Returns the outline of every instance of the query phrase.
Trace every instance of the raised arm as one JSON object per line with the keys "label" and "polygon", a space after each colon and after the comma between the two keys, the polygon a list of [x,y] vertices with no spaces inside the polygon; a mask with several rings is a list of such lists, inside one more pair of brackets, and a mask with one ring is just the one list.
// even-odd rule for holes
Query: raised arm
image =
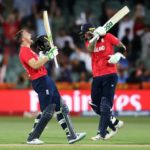
{"label": "raised arm", "polygon": [[87,48],[88,51],[91,52],[94,50],[97,42],[97,39],[91,43],[90,42]]}
{"label": "raised arm", "polygon": [[48,59],[49,58],[45,56],[45,57],[42,58],[38,60],[36,60],[33,58],[32,58],[28,61],[28,65],[34,69],[38,69],[49,61]]}
{"label": "raised arm", "polygon": [[37,60],[36,60],[33,58],[32,58],[28,61],[28,65],[34,69],[38,69],[48,62],[50,60],[51,60],[58,55],[58,51],[57,47],[53,47],[55,48],[51,48],[45,55],[42,56],[44,57],[42,57]]}

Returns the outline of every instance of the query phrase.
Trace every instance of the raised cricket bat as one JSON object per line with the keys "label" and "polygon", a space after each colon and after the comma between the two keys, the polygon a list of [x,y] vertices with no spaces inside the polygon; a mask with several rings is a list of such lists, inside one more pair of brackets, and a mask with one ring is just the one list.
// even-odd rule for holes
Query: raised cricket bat
{"label": "raised cricket bat", "polygon": [[[46,33],[50,43],[51,48],[55,47],[54,46],[52,35],[52,34],[49,22],[48,15],[47,11],[43,11],[43,20]],[[57,69],[59,67],[58,64],[57,59],[58,58],[54,57],[54,61]]]}
{"label": "raised cricket bat", "polygon": [[[104,27],[106,32],[108,31],[117,23],[126,15],[130,12],[129,8],[126,6],[123,7],[123,8],[119,10],[116,14],[107,21],[103,26]],[[91,43],[96,40],[99,36],[100,35],[97,35],[93,37],[89,42]]]}

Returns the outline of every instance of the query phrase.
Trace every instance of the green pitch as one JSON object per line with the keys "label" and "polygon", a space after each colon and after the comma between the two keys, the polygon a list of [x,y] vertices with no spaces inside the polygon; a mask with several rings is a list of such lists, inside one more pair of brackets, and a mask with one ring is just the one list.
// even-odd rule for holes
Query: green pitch
{"label": "green pitch", "polygon": [[120,118],[125,122],[125,126],[121,129],[119,131],[117,135],[110,140],[108,141],[92,141],[91,142],[90,137],[95,135],[96,133],[98,118],[96,117],[91,117],[73,118],[74,126],[77,132],[78,131],[83,131],[87,132],[87,134],[86,138],[78,143],[71,145],[68,144],[63,131],[62,131],[55,118],[52,119],[47,128],[44,132],[41,138],[45,143],[44,145],[40,145],[34,146],[28,145],[25,143],[27,136],[27,135],[31,128],[33,122],[33,118],[26,118],[6,117],[1,117],[0,120],[0,150],[150,150],[150,117],[126,117]]}

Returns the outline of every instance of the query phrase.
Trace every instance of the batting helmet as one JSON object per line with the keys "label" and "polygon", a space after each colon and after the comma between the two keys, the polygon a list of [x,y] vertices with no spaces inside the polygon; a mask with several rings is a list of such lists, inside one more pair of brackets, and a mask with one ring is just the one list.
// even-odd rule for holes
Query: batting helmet
{"label": "batting helmet", "polygon": [[81,39],[84,39],[84,34],[89,31],[93,31],[92,32],[95,30],[95,26],[91,24],[87,23],[88,24],[81,25],[81,29],[79,34]]}
{"label": "batting helmet", "polygon": [[37,37],[35,41],[35,45],[37,50],[40,51],[49,51],[51,47],[50,46],[48,39],[48,37],[46,35],[42,35],[42,36]]}

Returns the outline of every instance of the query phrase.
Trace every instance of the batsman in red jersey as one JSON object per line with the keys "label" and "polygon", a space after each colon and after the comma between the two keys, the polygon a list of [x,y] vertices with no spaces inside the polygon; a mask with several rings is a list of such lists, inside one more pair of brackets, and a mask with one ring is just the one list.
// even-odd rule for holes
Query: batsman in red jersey
{"label": "batsman in red jersey", "polygon": [[[81,30],[80,34],[81,38],[85,40],[85,44],[87,48],[91,53],[92,61],[92,69],[93,79],[92,84],[91,95],[92,101],[89,103],[93,109],[100,117],[100,118],[97,135],[91,138],[93,140],[97,140],[101,139],[105,140],[109,139],[117,133],[118,129],[122,127],[124,123],[113,116],[111,111],[113,104],[114,95],[118,77],[117,76],[117,72],[116,65],[119,61],[121,58],[125,58],[124,53],[126,49],[126,47],[122,44],[120,40],[111,34],[110,33],[106,33],[105,29],[102,27],[98,27],[96,30],[95,27],[91,24],[85,24],[81,26]],[[89,42],[97,33],[100,37],[97,39],[92,43]],[[114,46],[119,47],[120,51],[116,53],[114,53]]]}
{"label": "batsman in red jersey", "polygon": [[42,57],[39,57],[31,48],[32,41],[31,36],[31,34],[26,30],[22,30],[17,33],[16,38],[17,40],[20,44],[20,48],[19,57],[22,64],[25,69],[28,73],[29,76],[31,80],[32,86],[35,91],[38,95],[40,107],[40,109],[42,113],[38,115],[33,126],[32,130],[29,134],[28,138],[27,139],[27,144],[43,144],[44,142],[39,139],[44,129],[50,120],[52,119],[54,112],[56,112],[57,119],[63,130],[65,131],[68,141],[69,144],[72,144],[81,140],[86,136],[86,133],[82,132],[83,133],[77,133],[75,132],[69,116],[69,110],[67,106],[63,101],[60,95],[54,82],[51,78],[51,77],[47,75],[47,71],[44,65],[49,61],[53,59],[58,53],[57,47],[51,48],[48,40],[47,36],[44,35],[39,37],[35,40],[35,44],[34,44],[37,50],[43,53]]}

